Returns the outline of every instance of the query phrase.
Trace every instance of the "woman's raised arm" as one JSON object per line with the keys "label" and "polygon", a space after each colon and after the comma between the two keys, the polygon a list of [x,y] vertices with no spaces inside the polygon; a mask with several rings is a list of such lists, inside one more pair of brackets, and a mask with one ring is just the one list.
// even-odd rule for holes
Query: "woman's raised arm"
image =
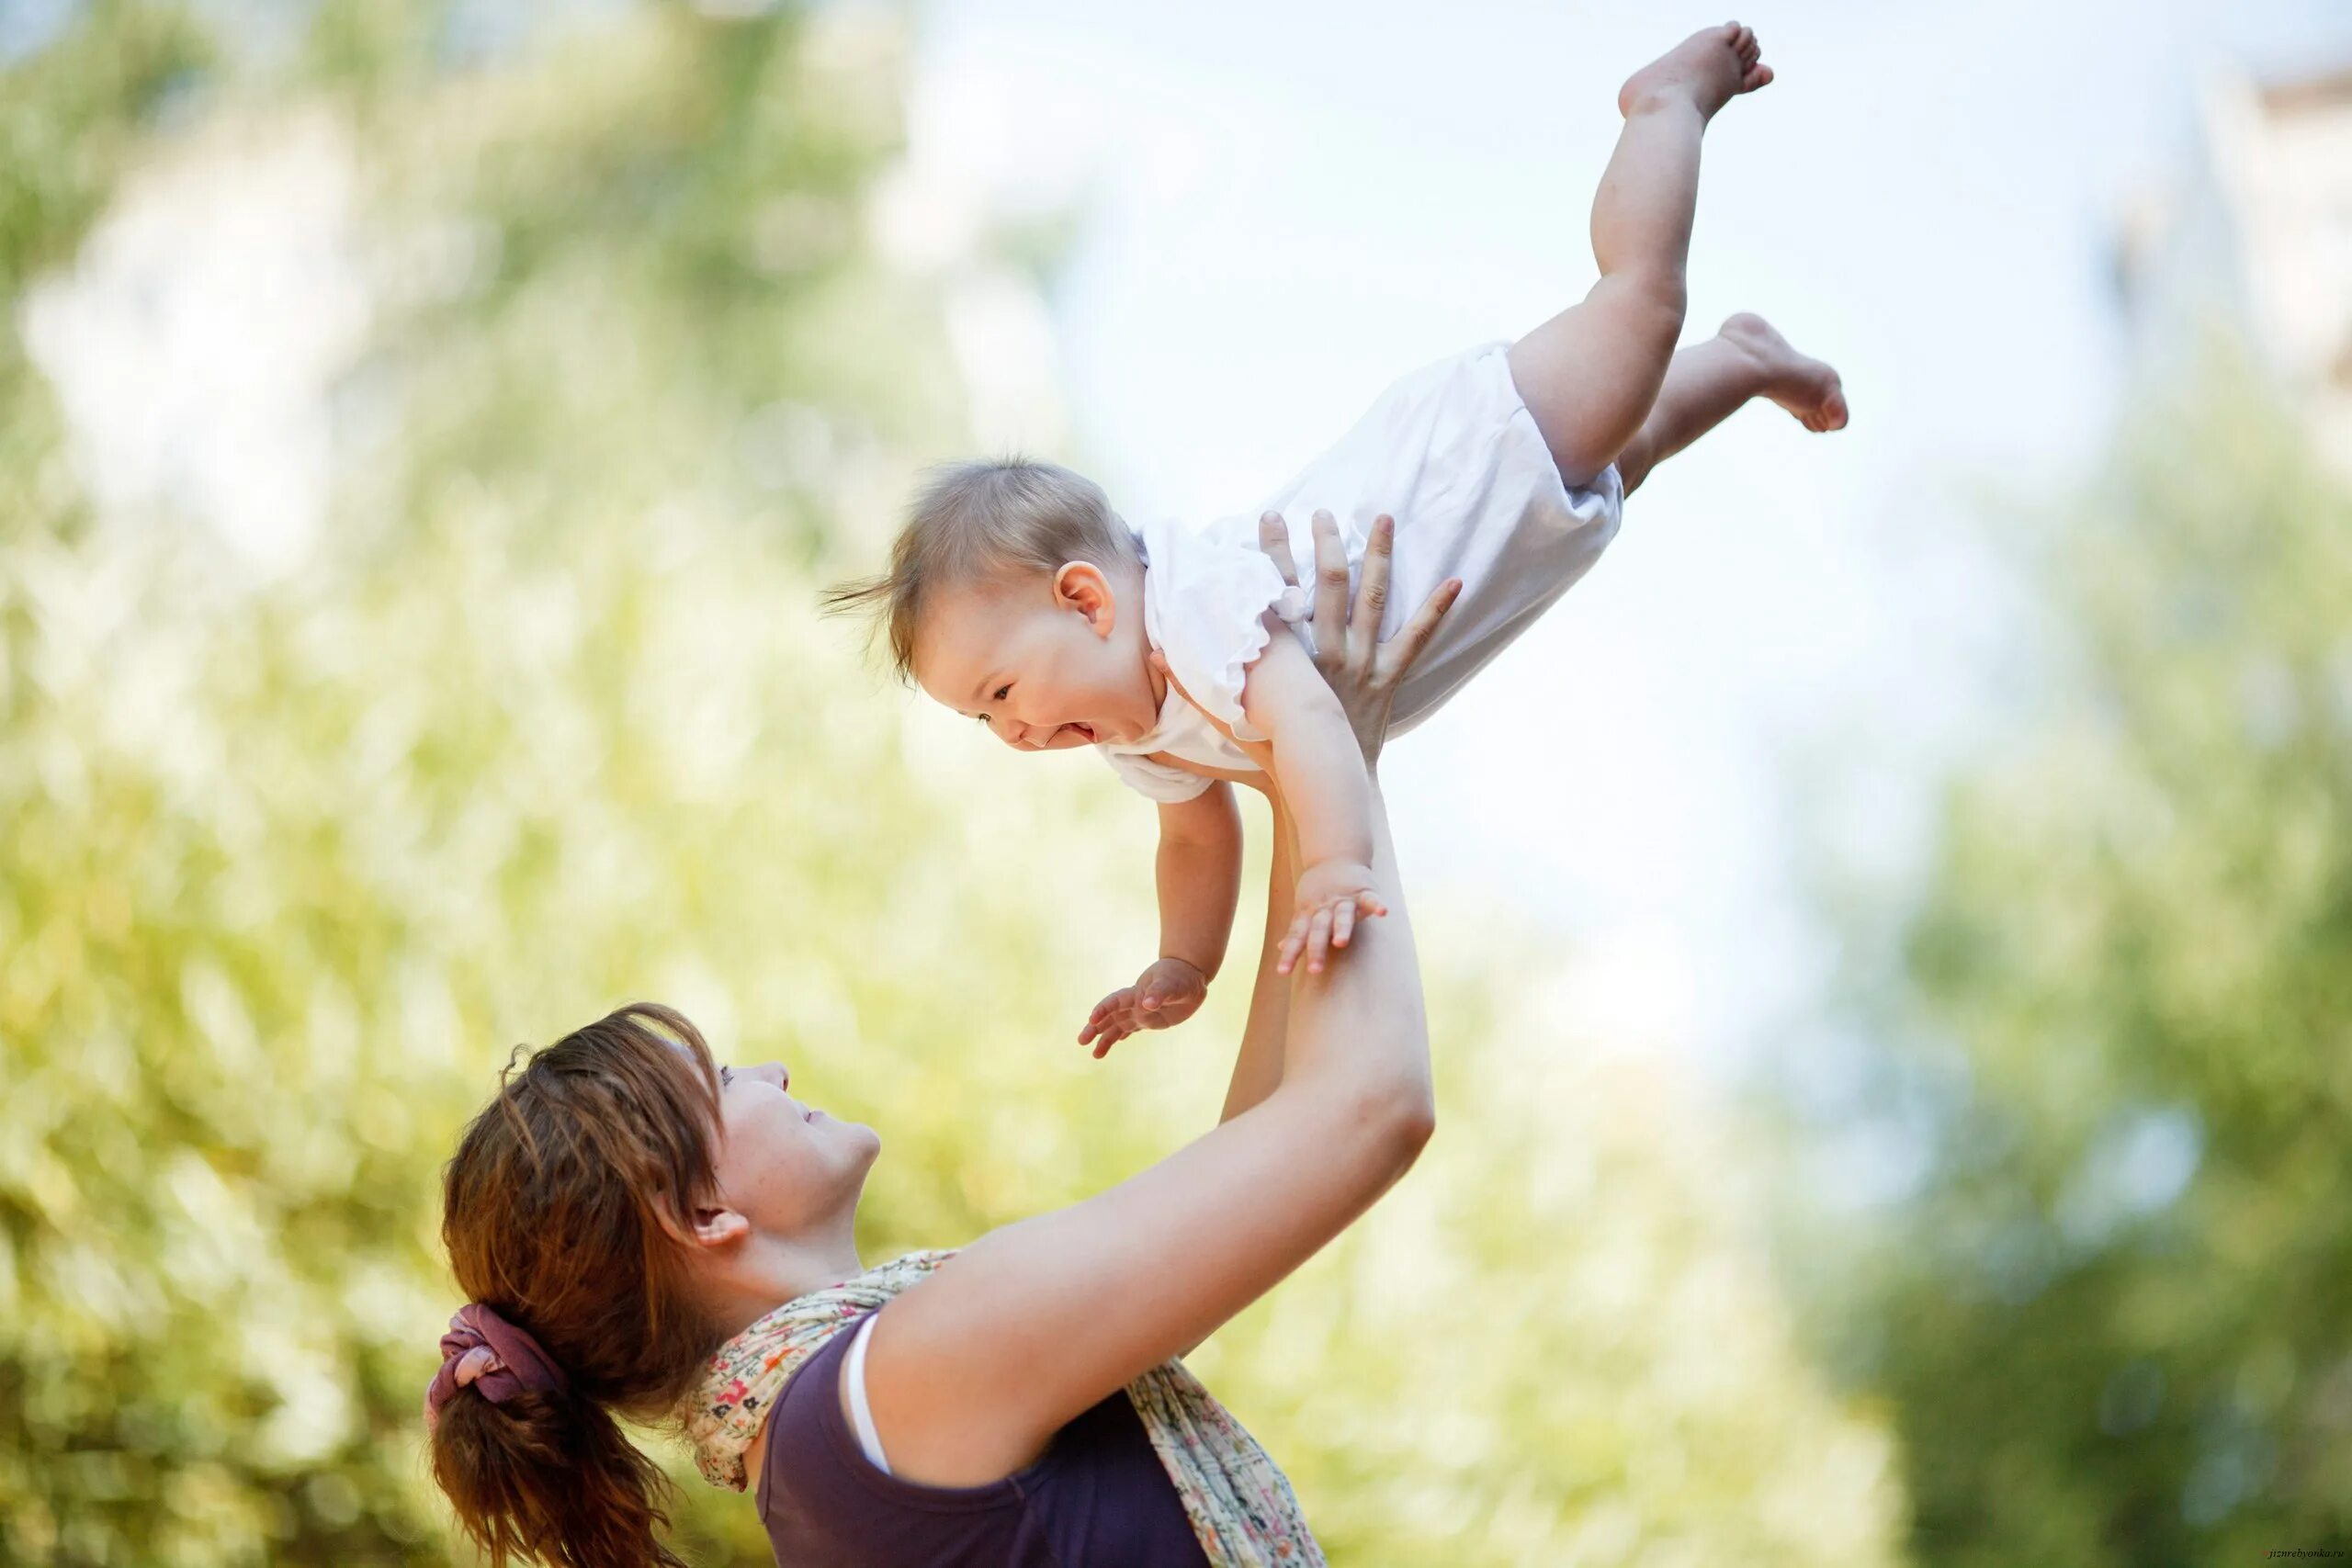
{"label": "woman's raised arm", "polygon": [[1201,1340],[1343,1230],[1411,1165],[1434,1127],[1426,1027],[1416,953],[1386,817],[1374,784],[1374,881],[1391,913],[1359,928],[1348,958],[1319,974],[1293,976],[1281,1080],[1256,1104],[1137,1176],[1079,1205],[993,1231],[881,1311],[868,1343],[865,1378],[877,1435],[896,1473],[921,1483],[966,1486],[1002,1478],[1034,1459],[1066,1422],[1159,1362]]}
{"label": "woman's raised arm", "polygon": [[[1312,521],[1317,558],[1316,661],[1346,711],[1371,773],[1375,772],[1396,689],[1429,642],[1463,586],[1457,579],[1440,584],[1393,639],[1377,637],[1388,595],[1395,523],[1385,514],[1374,519],[1351,607],[1347,595],[1347,559],[1332,513],[1318,510]],[[1261,1100],[1282,1078],[1290,988],[1278,967],[1293,910],[1296,852],[1289,818],[1267,773],[1256,773],[1271,806],[1272,837],[1265,928],[1248,1018],[1220,1118],[1227,1121]],[[1260,544],[1294,588],[1300,581],[1284,520],[1275,512],[1261,519]]]}

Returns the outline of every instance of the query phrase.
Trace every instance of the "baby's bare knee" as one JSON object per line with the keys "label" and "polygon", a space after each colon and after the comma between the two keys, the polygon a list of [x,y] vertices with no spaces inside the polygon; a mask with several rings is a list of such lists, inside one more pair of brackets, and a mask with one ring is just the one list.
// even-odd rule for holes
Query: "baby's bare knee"
{"label": "baby's bare knee", "polygon": [[1615,271],[1601,278],[1588,301],[1600,307],[1611,329],[1626,347],[1653,355],[1669,355],[1679,340],[1688,309],[1688,287],[1679,269],[1642,268]]}

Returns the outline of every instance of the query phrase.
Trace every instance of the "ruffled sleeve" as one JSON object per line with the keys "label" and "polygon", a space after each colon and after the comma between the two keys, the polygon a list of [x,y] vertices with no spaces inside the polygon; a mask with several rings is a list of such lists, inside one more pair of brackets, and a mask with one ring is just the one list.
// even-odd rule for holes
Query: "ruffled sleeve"
{"label": "ruffled sleeve", "polygon": [[1147,634],[1187,693],[1209,714],[1230,727],[1236,739],[1253,741],[1266,738],[1248,724],[1241,703],[1249,667],[1263,653],[1270,637],[1269,612],[1280,619],[1297,619],[1305,595],[1285,584],[1279,570],[1256,544],[1254,524],[1243,528],[1230,521],[1196,532],[1168,522],[1148,524],[1141,532],[1148,560],[1145,603]]}

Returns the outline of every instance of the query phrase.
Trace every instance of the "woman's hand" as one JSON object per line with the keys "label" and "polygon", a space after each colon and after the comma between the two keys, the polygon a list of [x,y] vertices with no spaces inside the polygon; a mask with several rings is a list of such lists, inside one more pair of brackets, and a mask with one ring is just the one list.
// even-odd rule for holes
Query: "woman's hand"
{"label": "woman's hand", "polygon": [[[1454,578],[1439,585],[1395,637],[1382,642],[1378,635],[1388,596],[1394,541],[1394,517],[1378,515],[1367,543],[1353,604],[1348,600],[1349,566],[1335,518],[1329,510],[1317,510],[1311,523],[1317,564],[1313,662],[1338,699],[1362,752],[1367,773],[1374,773],[1397,689],[1458,596],[1463,583]],[[1289,927],[1268,954],[1274,975],[1288,975],[1303,955],[1318,974],[1332,950],[1349,946],[1358,919],[1385,912],[1376,897],[1368,896],[1365,868],[1333,863],[1303,868],[1292,888],[1276,888],[1277,901],[1291,903]],[[1260,545],[1291,587],[1298,586],[1298,574],[1282,514],[1268,511],[1260,521]],[[1261,770],[1251,781],[1272,795],[1273,758],[1270,743],[1239,741],[1227,725],[1203,713]],[[1156,650],[1150,657],[1154,669],[1187,701],[1193,700]],[[1285,831],[1277,800],[1277,832]]]}
{"label": "woman's hand", "polygon": [[[1348,599],[1349,566],[1335,518],[1329,510],[1317,510],[1311,520],[1317,568],[1313,637],[1315,663],[1343,705],[1369,770],[1374,766],[1385,734],[1396,690],[1463,589],[1459,578],[1440,584],[1395,637],[1381,642],[1379,633],[1388,597],[1395,524],[1390,514],[1377,516],[1368,541],[1352,607]],[[1260,545],[1292,587],[1300,582],[1286,524],[1279,513],[1269,512],[1261,516]]]}

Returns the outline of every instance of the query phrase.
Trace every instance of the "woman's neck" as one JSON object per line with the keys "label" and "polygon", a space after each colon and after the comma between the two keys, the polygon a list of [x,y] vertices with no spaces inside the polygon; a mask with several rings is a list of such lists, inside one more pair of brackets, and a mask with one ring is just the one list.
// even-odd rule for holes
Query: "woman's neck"
{"label": "woman's neck", "polygon": [[705,1299],[718,1325],[730,1338],[785,1303],[848,1280],[865,1270],[848,1222],[824,1235],[794,1237],[764,1235],[752,1237],[720,1277],[708,1280]]}

